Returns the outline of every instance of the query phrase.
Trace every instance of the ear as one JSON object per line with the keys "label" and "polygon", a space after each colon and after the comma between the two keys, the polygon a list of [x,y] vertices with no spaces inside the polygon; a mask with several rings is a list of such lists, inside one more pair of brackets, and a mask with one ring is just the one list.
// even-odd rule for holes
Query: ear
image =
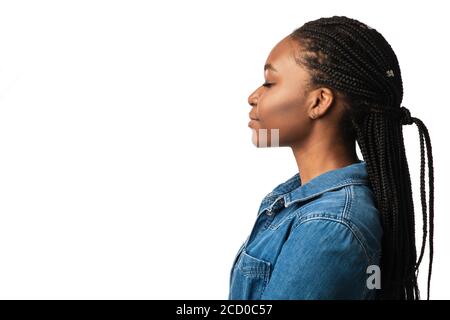
{"label": "ear", "polygon": [[327,112],[333,104],[334,100],[334,95],[332,91],[328,88],[324,87],[321,87],[314,90],[310,93],[311,97],[311,103],[308,112],[309,117],[312,119],[316,119],[321,117],[327,113]]}

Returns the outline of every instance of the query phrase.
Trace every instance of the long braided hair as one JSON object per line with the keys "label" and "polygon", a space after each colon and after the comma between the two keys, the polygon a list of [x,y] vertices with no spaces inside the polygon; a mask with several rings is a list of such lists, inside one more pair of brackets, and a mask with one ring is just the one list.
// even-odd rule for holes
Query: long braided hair
{"label": "long braided hair", "polygon": [[[343,135],[351,141],[357,141],[367,167],[370,184],[373,190],[383,229],[382,250],[380,263],[381,275],[381,289],[377,291],[377,299],[420,300],[420,295],[417,280],[419,268],[424,252],[429,228],[429,263],[427,291],[427,299],[429,299],[433,254],[433,218],[434,214],[433,171],[433,159],[430,138],[427,128],[420,119],[412,117],[408,109],[400,105],[403,97],[403,87],[400,69],[396,56],[390,45],[378,31],[357,20],[342,16],[334,16],[308,22],[288,35],[297,42],[299,51],[296,57],[297,63],[307,67],[311,75],[311,87],[325,86],[343,96],[346,112],[341,123]],[[414,209],[410,177],[404,144],[402,125],[417,124],[420,139],[421,157],[421,167],[420,184],[423,219],[423,239],[419,259],[416,251]],[[427,206],[425,192],[425,146],[426,145],[429,179],[429,216],[427,220]]]}

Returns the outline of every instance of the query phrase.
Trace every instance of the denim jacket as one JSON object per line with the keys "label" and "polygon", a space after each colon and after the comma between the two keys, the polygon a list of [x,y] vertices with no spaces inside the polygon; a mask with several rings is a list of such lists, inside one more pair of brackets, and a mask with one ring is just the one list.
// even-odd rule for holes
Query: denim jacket
{"label": "denim jacket", "polygon": [[379,212],[375,206],[373,192],[369,185],[365,161],[359,160],[359,162],[326,172],[301,185],[299,173],[279,185],[262,200],[253,229],[236,254],[230,273],[228,300],[308,299],[374,299],[376,288],[368,285],[369,266],[378,266],[380,258],[382,230]]}

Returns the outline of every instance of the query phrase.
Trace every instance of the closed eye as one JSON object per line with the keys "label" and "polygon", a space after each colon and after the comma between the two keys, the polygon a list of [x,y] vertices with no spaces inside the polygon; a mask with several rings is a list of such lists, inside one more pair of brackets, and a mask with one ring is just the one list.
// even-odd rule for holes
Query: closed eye
{"label": "closed eye", "polygon": [[267,82],[262,85],[269,88],[274,84],[270,83],[267,83]]}

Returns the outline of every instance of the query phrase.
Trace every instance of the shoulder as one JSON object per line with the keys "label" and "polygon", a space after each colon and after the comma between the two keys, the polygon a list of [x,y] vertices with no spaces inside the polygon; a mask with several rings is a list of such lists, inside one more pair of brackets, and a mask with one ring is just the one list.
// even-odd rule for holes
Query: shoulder
{"label": "shoulder", "polygon": [[377,260],[381,252],[381,247],[382,227],[373,192],[369,186],[365,184],[350,184],[337,189],[325,192],[318,197],[303,205],[296,210],[296,220],[293,225],[294,229],[302,226],[301,229],[309,228],[322,229],[323,234],[341,233],[343,230],[358,242],[371,261]]}

